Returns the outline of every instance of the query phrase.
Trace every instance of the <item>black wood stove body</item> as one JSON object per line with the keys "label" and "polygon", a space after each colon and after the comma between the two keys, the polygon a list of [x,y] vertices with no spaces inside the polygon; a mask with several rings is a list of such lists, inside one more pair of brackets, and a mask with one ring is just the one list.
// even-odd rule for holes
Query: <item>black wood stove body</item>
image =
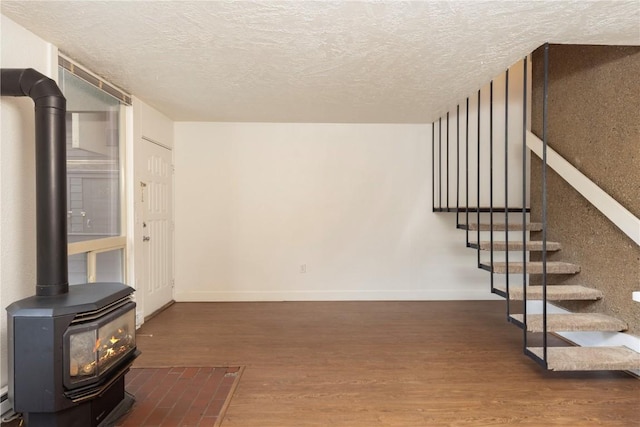
{"label": "black wood stove body", "polygon": [[94,283],[70,287],[70,293],[47,297],[35,296],[15,302],[8,307],[9,369],[9,397],[16,412],[22,412],[28,427],[48,426],[71,427],[106,426],[132,404],[131,396],[124,393],[124,376],[138,354],[135,341],[135,304],[131,299],[132,288],[118,283]]}
{"label": "black wood stove body", "polygon": [[135,337],[135,303],[132,298],[133,288],[119,283],[96,283],[68,286],[67,257],[66,179],[66,134],[65,125],[66,101],[55,82],[33,69],[1,69],[0,90],[2,96],[30,96],[35,102],[36,176],[37,278],[36,295],[13,303],[8,308],[9,398],[15,411],[23,413],[27,427],[105,427],[113,425],[119,416],[131,406],[134,398],[124,390],[124,377],[138,354]]}

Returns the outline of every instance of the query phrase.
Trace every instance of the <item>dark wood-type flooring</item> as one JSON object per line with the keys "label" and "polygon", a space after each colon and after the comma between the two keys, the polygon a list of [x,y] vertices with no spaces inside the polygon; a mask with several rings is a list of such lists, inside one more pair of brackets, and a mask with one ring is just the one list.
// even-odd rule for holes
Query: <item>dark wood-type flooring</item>
{"label": "dark wood-type flooring", "polygon": [[351,427],[400,426],[404,427],[521,425],[526,426],[640,426],[640,381],[624,373],[616,372],[559,373],[545,371],[521,352],[522,330],[506,322],[503,301],[467,301],[463,302],[294,302],[272,303],[176,303],[146,323],[138,332],[138,344],[143,353],[135,365],[142,367],[209,366],[246,366],[221,427],[302,427],[306,426]]}

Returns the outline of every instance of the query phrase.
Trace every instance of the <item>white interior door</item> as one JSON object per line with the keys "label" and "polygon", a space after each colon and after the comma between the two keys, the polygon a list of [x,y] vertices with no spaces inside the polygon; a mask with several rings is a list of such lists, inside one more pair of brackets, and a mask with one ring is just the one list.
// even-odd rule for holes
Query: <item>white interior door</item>
{"label": "white interior door", "polygon": [[173,300],[173,244],[172,191],[173,177],[172,154],[171,150],[142,138],[141,153],[144,167],[140,168],[139,181],[142,213],[142,242],[138,242],[142,249],[142,286],[144,294],[144,316],[149,316]]}

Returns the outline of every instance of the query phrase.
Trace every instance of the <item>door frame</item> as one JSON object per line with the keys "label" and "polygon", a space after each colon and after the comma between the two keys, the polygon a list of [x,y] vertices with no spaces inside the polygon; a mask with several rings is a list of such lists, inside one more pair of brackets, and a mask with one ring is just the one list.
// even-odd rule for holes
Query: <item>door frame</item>
{"label": "door frame", "polygon": [[154,144],[168,150],[171,154],[171,161],[170,232],[171,245],[170,255],[172,296],[167,305],[173,303],[174,299],[175,257],[175,219],[174,197],[175,177],[173,170],[173,148],[169,145],[155,140],[140,133],[135,139],[131,185],[129,187],[131,195],[129,199],[133,207],[132,230],[130,243],[133,248],[133,259],[135,267],[130,270],[136,291],[135,298],[138,306],[136,312],[136,324],[138,328],[159,310],[151,313],[145,305],[147,291],[144,286],[145,282],[142,277],[145,273],[144,265],[145,261],[143,257],[145,253],[142,240],[144,235],[143,220],[142,190],[141,182],[145,181],[142,173],[146,167],[146,160],[143,147],[144,144]]}
{"label": "door frame", "polygon": [[[141,288],[141,281],[137,279],[140,274],[142,253],[141,248],[143,232],[142,231],[140,203],[138,195],[140,194],[140,167],[147,167],[141,159],[142,140],[149,140],[161,146],[169,148],[174,156],[174,121],[148,105],[137,97],[131,96],[132,104],[126,110],[128,123],[133,123],[127,130],[127,162],[125,168],[126,174],[127,238],[127,283],[136,289],[134,297],[137,304],[136,313],[136,324],[138,328],[142,325],[149,314],[144,306],[144,292]],[[175,225],[175,173],[172,177],[173,188],[172,193],[171,214]],[[173,277],[175,277],[175,234],[174,227],[172,227],[173,249],[171,255],[172,259]]]}

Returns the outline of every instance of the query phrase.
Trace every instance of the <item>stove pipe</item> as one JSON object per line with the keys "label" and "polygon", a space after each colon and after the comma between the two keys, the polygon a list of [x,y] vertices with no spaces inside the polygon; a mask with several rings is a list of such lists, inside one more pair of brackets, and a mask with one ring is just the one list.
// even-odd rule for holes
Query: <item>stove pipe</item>
{"label": "stove pipe", "polygon": [[0,69],[0,96],[30,96],[35,104],[36,199],[37,237],[37,273],[36,296],[53,296],[68,293],[67,239],[66,148],[66,100],[55,81],[32,69]]}

